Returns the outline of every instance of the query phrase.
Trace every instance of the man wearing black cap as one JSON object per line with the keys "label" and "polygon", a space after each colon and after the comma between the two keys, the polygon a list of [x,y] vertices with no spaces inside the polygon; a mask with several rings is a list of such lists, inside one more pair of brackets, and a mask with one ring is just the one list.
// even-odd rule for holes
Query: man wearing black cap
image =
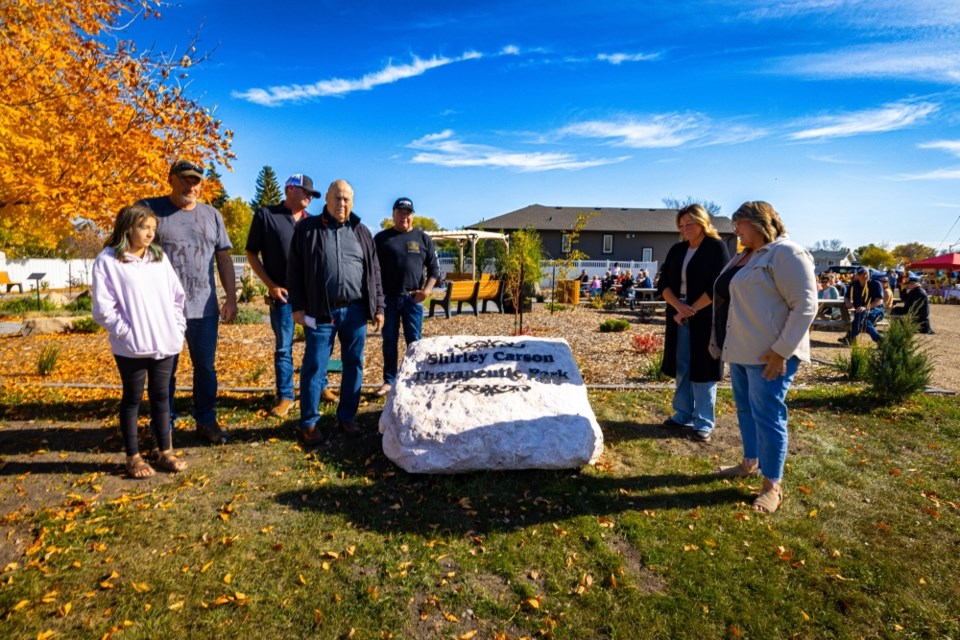
{"label": "man wearing black cap", "polygon": [[414,207],[410,198],[400,197],[393,204],[393,226],[378,233],[375,240],[382,278],[385,301],[385,320],[382,333],[383,365],[383,383],[374,394],[384,397],[395,385],[398,366],[398,345],[401,322],[407,346],[421,338],[423,315],[423,302],[430,294],[440,275],[439,263],[432,239],[422,230],[413,228]]}
{"label": "man wearing black cap", "polygon": [[891,317],[902,317],[908,315],[912,315],[914,321],[918,323],[919,332],[925,334],[934,334],[929,321],[929,301],[928,294],[920,284],[919,278],[911,275],[902,286],[900,292],[901,304],[894,307],[891,312]]}
{"label": "man wearing black cap", "polygon": [[[211,443],[227,443],[228,437],[218,424],[216,412],[217,378],[214,364],[218,333],[218,321],[229,323],[235,318],[237,310],[234,266],[229,252],[232,247],[221,214],[213,207],[199,201],[204,174],[201,166],[186,160],[178,160],[171,167],[168,178],[171,189],[170,195],[139,201],[154,212],[158,219],[157,238],[178,276],[185,291],[185,314],[187,321],[185,335],[193,366],[193,410],[197,431]],[[226,295],[223,305],[219,305],[214,274],[214,263]],[[170,382],[170,399],[173,406],[178,356],[174,356],[174,373]]]}
{"label": "man wearing black cap", "polygon": [[[285,417],[293,406],[295,397],[294,391],[292,347],[294,334],[294,324],[291,308],[287,299],[286,277],[287,259],[295,225],[307,215],[306,209],[314,198],[320,198],[322,194],[315,190],[312,179],[305,174],[297,173],[289,177],[285,184],[285,200],[280,204],[261,207],[253,216],[245,248],[249,266],[267,288],[270,320],[275,337],[274,362],[277,402],[270,412],[277,417]],[[326,386],[325,377],[321,397],[325,402],[336,402],[337,398]]]}
{"label": "man wearing black cap", "polygon": [[849,333],[839,340],[845,344],[853,344],[860,331],[864,331],[877,343],[881,342],[882,337],[875,327],[876,323],[884,318],[884,307],[883,288],[879,281],[871,278],[869,268],[861,266],[857,269],[850,286],[847,291],[845,298],[845,307],[854,310],[854,316]]}

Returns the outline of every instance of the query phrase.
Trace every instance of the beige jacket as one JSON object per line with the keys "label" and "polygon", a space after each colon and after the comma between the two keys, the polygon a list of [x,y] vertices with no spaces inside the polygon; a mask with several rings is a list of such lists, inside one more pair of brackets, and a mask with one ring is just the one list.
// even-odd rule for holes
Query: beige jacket
{"label": "beige jacket", "polygon": [[[818,303],[813,258],[805,248],[783,236],[757,250],[748,263],[732,279],[730,288],[731,294],[726,334],[721,357],[725,362],[748,365],[761,364],[761,357],[769,348],[787,359],[794,356],[805,362],[810,362],[809,329],[817,313]],[[724,272],[730,268],[743,256],[741,252],[724,267]],[[715,356],[720,354],[713,336],[710,349]]]}

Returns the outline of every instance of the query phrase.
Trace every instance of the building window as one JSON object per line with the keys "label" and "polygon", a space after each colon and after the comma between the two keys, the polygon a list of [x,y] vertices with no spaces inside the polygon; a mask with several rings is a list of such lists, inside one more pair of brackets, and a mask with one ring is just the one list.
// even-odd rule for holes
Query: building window
{"label": "building window", "polygon": [[603,239],[602,252],[605,254],[609,254],[613,252],[613,234],[604,234]]}
{"label": "building window", "polygon": [[644,247],[642,250],[642,262],[653,262],[653,247]]}
{"label": "building window", "polygon": [[561,253],[570,253],[572,249],[572,241],[571,234],[563,233],[561,243]]}

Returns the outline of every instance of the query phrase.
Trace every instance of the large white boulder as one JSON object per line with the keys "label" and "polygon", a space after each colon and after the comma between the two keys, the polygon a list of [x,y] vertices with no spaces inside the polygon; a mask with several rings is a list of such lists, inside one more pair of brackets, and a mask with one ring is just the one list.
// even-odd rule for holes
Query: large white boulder
{"label": "large white boulder", "polygon": [[442,336],[422,339],[408,347],[395,386],[388,397],[379,423],[385,455],[400,467],[411,473],[454,473],[485,470],[574,468],[597,461],[603,450],[603,437],[589,402],[585,386],[568,344],[562,339],[517,337]]}

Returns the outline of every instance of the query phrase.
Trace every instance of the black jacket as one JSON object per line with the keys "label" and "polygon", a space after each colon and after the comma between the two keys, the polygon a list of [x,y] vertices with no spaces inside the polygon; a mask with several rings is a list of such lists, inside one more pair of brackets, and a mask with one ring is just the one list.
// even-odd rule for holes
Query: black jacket
{"label": "black jacket", "polygon": [[[305,218],[296,225],[287,261],[287,279],[288,299],[293,312],[303,311],[321,323],[329,323],[332,317],[322,272],[324,246],[323,231],[328,222],[328,214],[325,207],[322,215]],[[362,248],[364,268],[363,294],[367,303],[368,319],[372,320],[375,315],[384,311],[384,300],[379,263],[372,235],[367,227],[360,223],[360,218],[351,212],[346,224],[353,230]]]}
{"label": "black jacket", "polygon": [[[712,298],[715,279],[729,260],[729,254],[725,242],[706,236],[687,265],[686,298],[691,305],[705,293]],[[706,382],[719,381],[722,377],[722,363],[710,355],[709,349],[712,321],[712,309],[707,307],[688,319],[691,335],[691,350],[690,379],[694,382]],[[671,247],[664,262],[657,285],[660,295],[668,287],[679,297],[683,263],[689,245],[685,240]],[[676,377],[677,325],[673,318],[677,311],[668,304],[662,371],[672,377]]]}

